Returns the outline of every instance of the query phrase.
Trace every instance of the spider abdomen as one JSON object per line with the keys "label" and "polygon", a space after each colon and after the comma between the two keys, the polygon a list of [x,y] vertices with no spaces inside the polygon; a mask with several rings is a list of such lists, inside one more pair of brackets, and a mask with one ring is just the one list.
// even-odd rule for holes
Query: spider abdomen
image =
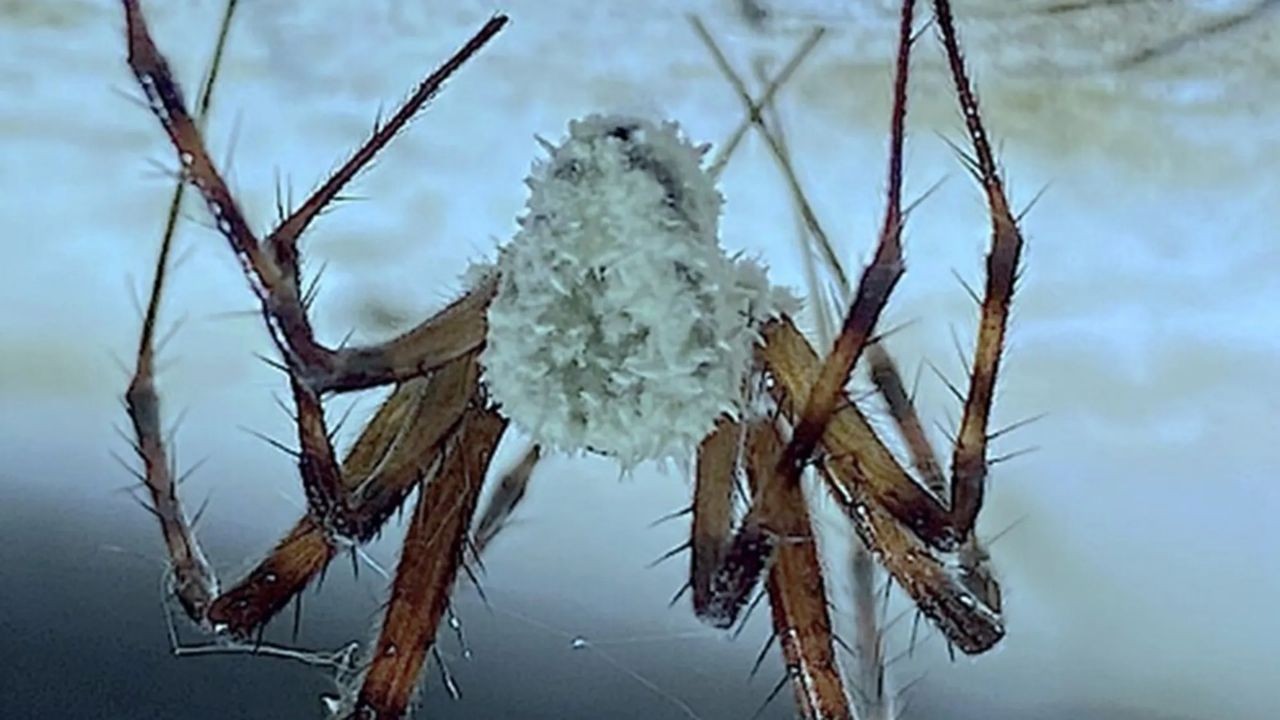
{"label": "spider abdomen", "polygon": [[519,232],[500,252],[498,292],[489,310],[487,347],[482,357],[487,385],[506,415],[543,443],[569,452],[589,450],[616,457],[627,466],[646,459],[684,454],[708,433],[720,413],[737,414],[742,405],[742,381],[749,369],[759,321],[778,312],[788,296],[771,288],[762,267],[750,260],[727,257],[716,238],[722,197],[701,165],[702,152],[680,135],[677,126],[624,117],[593,116],[571,123],[568,140],[557,146],[546,145],[551,157],[536,164],[528,182],[531,192]]}

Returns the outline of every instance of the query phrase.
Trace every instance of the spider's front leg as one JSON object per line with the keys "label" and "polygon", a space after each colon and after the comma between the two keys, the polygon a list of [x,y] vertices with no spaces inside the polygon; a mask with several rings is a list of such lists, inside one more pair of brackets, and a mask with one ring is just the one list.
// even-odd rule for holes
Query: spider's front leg
{"label": "spider's front leg", "polygon": [[[987,468],[988,420],[1022,242],[989,146],[959,48],[949,3],[943,0],[933,2],[940,33],[974,152],[970,165],[986,191],[993,229],[978,343],[962,423],[953,454],[950,484],[945,488],[938,465],[888,355],[872,353],[873,377],[931,493],[920,486],[900,465],[843,391],[851,370],[866,345],[892,289],[902,273],[901,236],[902,159],[912,25],[913,1],[902,5],[890,140],[887,206],[879,243],[872,263],[865,270],[834,347],[821,363],[789,321],[776,322],[768,329],[762,355],[776,382],[772,388],[776,400],[795,422],[795,429],[776,471],[783,478],[797,477],[820,445],[827,451],[820,470],[867,545],[877,551],[888,570],[956,646],[969,653],[984,652],[1003,636],[1000,590],[987,566],[987,557],[973,531],[982,500]],[[948,501],[944,507],[933,494],[938,491]]]}
{"label": "spider's front leg", "polygon": [[446,81],[507,25],[508,17],[496,14],[447,61],[423,80],[400,108],[374,131],[366,142],[328,179],[261,242],[250,228],[236,201],[210,157],[200,131],[187,110],[181,89],[151,36],[138,0],[124,0],[129,64],[154,113],[165,130],[181,162],[183,177],[201,193],[218,229],[237,256],[260,303],[271,334],[293,372],[314,394],[371,387],[426,373],[447,360],[474,349],[483,342],[484,328],[472,323],[475,307],[486,303],[494,288],[483,283],[458,302],[398,338],[371,347],[330,349],[315,340],[300,289],[299,239],[313,221],[335,201],[344,189],[441,89]]}
{"label": "spider's front leg", "polygon": [[[414,488],[426,482],[397,572],[391,605],[353,713],[360,717],[399,718],[409,703],[457,574],[481,483],[505,424],[479,388],[478,352],[485,334],[485,311],[497,283],[493,278],[481,282],[463,298],[404,335],[374,347],[331,350],[316,342],[299,288],[298,239],[307,226],[440,88],[441,84],[506,24],[506,17],[496,16],[444,65],[424,81],[406,103],[343,166],[263,242],[253,234],[206,150],[198,124],[187,111],[181,90],[151,38],[137,0],[124,0],[130,66],[182,162],[183,178],[201,193],[218,229],[242,263],[272,337],[282,356],[295,403],[299,444],[298,461],[309,510],[268,557],[238,585],[222,595],[182,511],[160,427],[159,397],[154,388],[153,338],[172,236],[172,222],[162,247],[139,348],[137,369],[126,398],[144,468],[139,477],[149,492],[169,550],[176,593],[188,615],[204,627],[242,637],[257,631],[323,570],[341,547],[369,540]],[[322,398],[327,394],[391,383],[398,383],[339,466],[325,420]]]}
{"label": "spider's front leg", "polygon": [[[1010,306],[1018,274],[1023,238],[1009,203],[966,69],[949,0],[932,0],[935,18],[973,153],[966,161],[985,192],[993,234],[986,264],[986,278],[979,323],[979,331],[962,421],[953,451],[946,524],[958,542],[954,568],[938,567],[929,549],[947,551],[948,547],[912,548],[910,535],[902,535],[901,552],[885,561],[909,564],[894,576],[920,587],[913,594],[960,648],[969,653],[985,651],[1004,634],[998,617],[1002,604],[999,588],[987,564],[987,555],[975,535],[975,523],[982,506],[988,467],[989,420],[998,370],[1003,351]],[[887,520],[860,525],[860,532],[886,538],[898,531]],[[850,467],[843,472],[852,476],[858,469]],[[831,475],[840,475],[841,469],[832,467]]]}
{"label": "spider's front leg", "polygon": [[[443,66],[424,80],[405,104],[323,185],[262,242],[253,233],[209,155],[198,126],[186,108],[182,91],[151,37],[138,1],[124,0],[130,66],[179,156],[184,178],[201,193],[217,227],[239,259],[261,306],[271,337],[281,352],[295,402],[299,446],[298,463],[308,501],[309,521],[330,540],[368,538],[412,484],[402,471],[398,485],[372,482],[360,472],[346,472],[337,462],[324,416],[322,400],[325,394],[406,380],[405,393],[421,392],[412,379],[430,373],[445,373],[444,367],[458,358],[472,358],[484,337],[484,309],[495,287],[492,281],[480,284],[466,296],[406,334],[375,347],[330,349],[316,342],[299,288],[298,237],[343,188],[440,88],[444,81],[506,24],[505,16],[494,17]],[[276,550],[287,552],[289,575],[308,579],[333,553],[316,539],[303,523]],[[135,424],[142,448],[151,428],[138,426],[138,419],[148,420],[145,392],[130,393],[136,402]],[[379,489],[393,498],[364,499],[355,492],[362,486]],[[294,590],[280,586],[273,590],[272,610]],[[169,543],[177,567],[182,544],[180,538]],[[252,604],[238,597],[229,607],[246,611]],[[148,474],[153,474],[153,452],[144,447]],[[261,573],[264,580],[282,576],[274,569]],[[458,416],[441,415],[451,428]],[[188,613],[202,615],[192,602]],[[369,446],[357,442],[357,454]],[[245,632],[252,627],[236,623]]]}
{"label": "spider's front leg", "polygon": [[181,90],[152,39],[137,0],[125,0],[129,64],[177,152],[184,176],[202,195],[218,229],[238,257],[258,299],[271,336],[283,356],[296,406],[300,458],[299,467],[313,514],[337,533],[348,533],[352,510],[324,421],[322,399],[326,393],[375,386],[428,373],[448,361],[477,349],[484,339],[483,311],[495,286],[492,282],[481,284],[462,299],[405,335],[374,347],[330,349],[316,341],[300,290],[300,266],[297,241],[304,230],[440,88],[445,81],[505,25],[505,16],[495,16],[443,66],[425,79],[401,108],[384,124],[378,127],[366,143],[262,243],[251,230],[237,202],[211,160],[199,129],[187,111]]}
{"label": "spider's front leg", "polygon": [[934,0],[935,16],[973,152],[967,160],[985,193],[992,226],[992,240],[986,263],[987,274],[979,324],[979,330],[964,411],[952,458],[951,510],[956,528],[966,538],[970,536],[983,500],[988,463],[989,420],[997,374],[1003,351],[1010,307],[1018,275],[1021,253],[1024,241],[1004,189],[1003,183],[981,119],[977,99],[968,77],[949,0]]}

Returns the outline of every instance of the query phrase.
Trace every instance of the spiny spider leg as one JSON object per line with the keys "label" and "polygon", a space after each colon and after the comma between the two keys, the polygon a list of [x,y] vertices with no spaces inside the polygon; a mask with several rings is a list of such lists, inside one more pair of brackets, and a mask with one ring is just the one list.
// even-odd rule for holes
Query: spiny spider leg
{"label": "spiny spider leg", "polygon": [[[484,338],[483,324],[476,330],[473,316],[478,305],[485,305],[494,288],[485,285],[401,337],[375,347],[330,349],[316,342],[299,292],[297,239],[318,213],[330,204],[342,189],[436,93],[447,78],[497,34],[508,23],[505,15],[494,16],[438,70],[427,77],[398,111],[372,134],[369,140],[343,166],[269,236],[267,245],[259,242],[209,156],[202,137],[187,113],[181,91],[150,35],[137,0],[125,0],[130,65],[179,156],[185,176],[202,194],[221,234],[225,236],[238,257],[259,300],[273,338],[296,376],[315,394],[368,387],[427,372],[443,360],[425,361],[412,352],[417,349],[449,359],[475,348]],[[425,348],[428,338],[436,344]]]}
{"label": "spiny spider leg", "polygon": [[913,466],[926,486],[939,498],[946,497],[947,481],[938,459],[908,392],[895,362],[879,342],[865,349],[872,382],[885,402],[891,418],[904,441]]}
{"label": "spiny spider leg", "polygon": [[762,518],[761,523],[774,536],[780,539],[771,561],[766,586],[772,612],[773,635],[778,639],[793,687],[800,716],[806,720],[851,720],[852,714],[835,656],[835,643],[821,562],[804,493],[800,482],[790,482],[773,471],[783,451],[783,443],[773,422],[756,422],[749,426],[746,453],[748,478]]}
{"label": "spiny spider leg", "polygon": [[725,563],[733,533],[733,500],[743,428],[741,424],[722,416],[713,430],[700,444],[697,453],[690,541],[690,582],[694,612],[705,621],[722,628],[731,627],[758,580],[759,569],[754,574],[744,573]]}
{"label": "spiny spider leg", "polygon": [[[134,374],[124,396],[127,410],[134,431],[134,449],[144,465],[139,476],[151,499],[151,511],[160,523],[169,559],[174,593],[187,615],[202,623],[210,603],[218,593],[218,583],[215,573],[204,556],[180,502],[172,461],[165,445],[161,427],[160,398],[155,386],[155,334],[172,248],[185,189],[185,181],[180,180],[175,188],[170,204],[139,340]],[[213,60],[196,112],[195,123],[202,123],[208,114],[235,5],[234,0],[227,4],[221,23]]]}
{"label": "spiny spider leg", "polygon": [[221,234],[227,239],[240,260],[262,307],[262,312],[273,339],[284,358],[295,403],[299,446],[298,464],[312,515],[326,531],[348,536],[356,532],[354,510],[324,422],[322,396],[326,391],[356,389],[421,375],[480,346],[485,330],[483,310],[496,285],[488,281],[411,332],[375,348],[329,350],[316,342],[299,290],[297,238],[313,218],[336,197],[341,188],[407,123],[453,71],[474,54],[506,24],[505,16],[494,16],[454,57],[420,84],[416,92],[343,167],[271,235],[266,246],[258,241],[208,154],[200,132],[186,110],[181,90],[149,34],[138,0],[125,0],[129,64],[179,155],[186,177],[201,192]]}
{"label": "spiny spider leg", "polygon": [[[774,536],[762,523],[766,520],[764,507],[753,507],[735,532],[733,525],[733,494],[738,475],[744,435],[742,425],[723,419],[700,446],[692,509],[690,577],[695,614],[713,626],[727,628],[736,622],[771,559],[775,545]],[[789,163],[764,122],[762,112],[769,107],[776,92],[793,74],[824,34],[821,28],[815,30],[800,44],[775,78],[765,83],[765,90],[759,99],[753,99],[700,18],[690,17],[691,25],[737,93],[744,106],[745,115],[739,126],[723,145],[708,171],[714,178],[723,170],[745,132],[753,126],[768,136],[776,157],[789,171]]]}
{"label": "spiny spider leg", "polygon": [[[770,601],[774,634],[780,641],[802,714],[806,718],[849,718],[850,712],[834,655],[834,641],[822,573],[804,494],[799,484],[771,474],[783,447],[772,420],[762,420],[746,426],[723,417],[699,447],[693,506],[690,577],[695,613],[703,620],[722,629],[734,625],[763,574],[767,574],[765,588]],[[745,471],[751,494],[751,507],[735,532],[733,528],[733,494],[739,470]]]}
{"label": "spiny spider leg", "polygon": [[948,641],[968,654],[982,653],[992,647],[1004,636],[1004,625],[997,609],[975,595],[969,583],[938,557],[930,546],[865,492],[866,483],[856,464],[846,459],[831,457],[818,468],[837,501],[853,521],[855,529],[867,547],[873,548],[877,558],[913,602],[942,632]]}
{"label": "spiny spider leg", "polygon": [[[831,418],[822,437],[822,447],[828,456],[846,460],[857,468],[865,486],[861,491],[932,546],[940,548],[954,548],[958,541],[950,527],[947,509],[899,464],[893,454],[876,433],[870,421],[856,404],[848,401],[847,394]],[[759,355],[774,382],[769,389],[773,398],[789,417],[797,415],[795,398],[805,398],[809,392],[820,366],[818,356],[806,339],[789,319],[783,318],[765,327]],[[842,476],[838,478],[837,494],[848,495],[853,489],[844,483],[851,481]]]}
{"label": "spiny spider leg", "polygon": [[417,689],[426,655],[431,649],[463,557],[468,532],[492,455],[506,427],[506,420],[478,394],[472,397],[473,404],[446,450],[441,472],[424,487],[407,533],[385,617],[354,707],[346,717],[364,720],[398,720],[403,717]]}
{"label": "spiny spider leg", "polygon": [[907,105],[907,90],[914,18],[914,0],[904,0],[901,10],[891,118],[889,160],[885,216],[873,260],[865,269],[834,346],[823,362],[817,377],[804,401],[794,432],[778,464],[777,472],[787,478],[797,478],[808,463],[841,399],[851,371],[871,335],[893,289],[904,272],[901,243],[902,213],[901,199],[903,154]]}
{"label": "spiny spider leg", "polygon": [[[786,81],[823,35],[823,29],[819,28],[810,34],[776,78],[770,82],[760,101],[752,101],[740,77],[733,69],[702,21],[695,16],[692,20],[693,27],[712,55],[718,66],[746,106],[747,115],[710,167],[714,177],[726,163],[747,128],[753,125],[759,130],[787,177],[808,229],[813,233],[837,284],[846,296],[853,295],[848,278],[823,229],[799,185],[781,137],[766,124],[762,111],[771,101],[776,90]],[[870,343],[866,349],[873,381],[888,405],[895,422],[907,443],[913,462],[924,478],[925,484],[941,498],[946,488],[945,478],[917,414],[910,402],[894,361],[879,343]]]}
{"label": "spiny spider leg", "polygon": [[[986,555],[971,537],[972,522],[961,524],[964,518],[924,490],[903,470],[854,405],[845,400],[843,389],[850,369],[874,330],[875,322],[901,272],[901,159],[906,107],[906,86],[912,36],[912,2],[903,2],[890,147],[889,192],[885,220],[875,260],[865,272],[835,347],[820,368],[806,340],[784,319],[767,328],[761,357],[777,381],[772,389],[776,401],[798,425],[778,470],[784,477],[798,476],[820,441],[827,453],[826,476],[837,499],[850,515],[864,541],[880,553],[888,570],[958,646],[970,653],[987,649],[1002,636],[998,588],[985,565]],[[897,374],[885,357],[873,358],[873,372],[918,465],[928,468],[933,455]],[[930,551],[959,548],[960,573],[950,572]],[[926,482],[938,488],[940,471],[925,471]]]}
{"label": "spiny spider leg", "polygon": [[951,510],[955,527],[962,537],[969,538],[982,503],[987,471],[988,426],[997,373],[1003,349],[1010,306],[1017,278],[1023,239],[1005,193],[1002,180],[981,120],[977,100],[968,77],[956,32],[950,2],[946,0],[933,0],[934,12],[958,99],[973,149],[972,166],[986,194],[992,226],[991,248],[987,258],[987,276],[978,335],[964,412],[952,459]]}
{"label": "spiny spider leg", "polygon": [[756,469],[746,465],[757,459],[749,454],[750,444],[742,423],[722,419],[710,435],[700,444],[697,460],[690,543],[690,579],[695,615],[716,628],[729,629],[736,623],[760,581],[774,559],[776,549],[783,543],[782,534],[770,525],[776,507],[764,503],[759,493],[751,492],[749,509],[734,529],[733,495],[741,472]]}
{"label": "spiny spider leg", "polygon": [[[867,355],[873,381],[888,407],[891,418],[906,443],[913,465],[931,491],[938,497],[946,497],[949,484],[942,472],[939,463],[900,375],[890,356],[877,344],[868,348]],[[979,599],[986,608],[998,613],[1002,610],[1002,597],[999,585],[992,572],[987,552],[974,532],[970,532],[961,543],[956,553],[960,582]],[[967,623],[976,627],[982,623]]]}
{"label": "spiny spider leg", "polygon": [[[886,718],[894,715],[885,696],[884,634],[888,626],[881,628],[881,617],[885,612],[877,609],[878,566],[866,545],[858,540],[849,551],[848,591],[852,596],[854,627],[851,647],[839,635],[810,633],[811,637],[797,636],[798,654],[817,652],[822,655],[824,646],[840,646],[849,653],[851,662],[844,666],[854,716],[862,718]],[[799,212],[797,238],[805,265],[806,283],[813,293],[814,328],[819,346],[829,345],[834,334],[832,315],[836,315],[852,295],[847,274],[836,256],[795,172],[783,124],[776,107],[769,107],[768,124],[758,124],[761,133],[773,133],[780,151],[774,155],[790,186],[794,204]],[[819,280],[818,261],[816,250],[824,255],[822,260],[834,286],[828,291],[835,293],[829,299],[821,297],[824,284]],[[867,349],[870,363],[875,364],[878,354],[888,360],[881,335],[872,341]],[[807,687],[802,681],[807,675],[791,673],[793,689],[797,694]],[[763,76],[763,65],[758,61],[755,68],[757,76]],[[827,612],[835,605],[827,600]],[[885,581],[884,588],[891,588],[891,582]],[[830,630],[830,623],[818,628]]]}
{"label": "spiny spider leg", "polygon": [[[343,480],[352,500],[352,539],[358,542],[371,539],[416,485],[433,474],[446,442],[455,434],[470,396],[476,372],[474,354],[452,361],[428,377],[414,379],[398,386],[370,420],[342,462]],[[303,590],[324,570],[343,546],[309,512],[248,575],[211,604],[208,615],[211,623],[240,637],[251,634],[280,612],[295,595]]]}
{"label": "spiny spider leg", "polygon": [[[822,36],[821,28],[811,34],[795,53],[779,75],[768,86],[762,100],[754,101],[748,95],[744,84],[699,18],[694,17],[691,21],[696,32],[707,47],[720,70],[733,87],[746,107],[747,116],[730,140],[732,144],[722,150],[712,168],[718,170],[728,163],[734,146],[747,126],[754,125],[764,138],[787,177],[794,197],[801,210],[806,226],[813,234],[835,281],[845,296],[852,296],[852,289],[843,267],[800,186],[780,135],[764,121],[762,110],[772,98],[774,90],[785,81]],[[917,413],[911,404],[895,364],[880,343],[869,341],[866,350],[874,384],[889,406],[892,417],[907,443],[914,464],[921,473],[926,484],[940,499],[946,496],[946,480]]]}
{"label": "spiny spider leg", "polygon": [[[776,535],[765,528],[762,508],[753,506],[731,538],[729,531],[734,445],[719,438],[723,429],[703,443],[695,492],[691,569],[695,612],[709,623],[724,628],[733,624],[774,552]],[[923,489],[897,462],[858,408],[841,393],[831,421],[822,429],[824,445],[829,453],[857,460],[857,466],[838,475],[842,483],[859,487],[842,491],[846,497],[855,490],[863,494],[868,492],[896,518],[939,547],[955,547],[956,541],[939,489],[936,496]],[[793,421],[796,416],[793,398],[809,398],[819,361],[806,341],[785,318],[765,329],[761,357],[778,381],[772,391],[776,400]],[[897,390],[903,402],[891,402],[899,425],[919,458],[934,456],[920,425],[887,353],[872,343],[871,360],[883,393]],[[705,27],[694,19],[694,27],[747,106],[750,117],[776,150],[778,143]],[[905,103],[905,84],[902,73],[910,43],[910,17],[903,18],[898,96]],[[949,577],[949,584],[940,588],[916,581],[916,585],[939,596],[956,597],[970,594]],[[885,232],[894,232],[902,220],[896,197],[891,196]],[[936,459],[925,476],[935,489],[943,486]],[[985,626],[986,618],[941,621],[957,627]],[[910,530],[901,536],[925,548]],[[948,604],[930,601],[932,605],[954,608],[959,601]],[[901,106],[896,132],[903,133]],[[900,564],[895,568],[900,575],[909,569]],[[901,139],[890,152],[900,154]],[[899,537],[882,531],[875,536]],[[970,648],[979,643],[965,641]],[[780,159],[787,166],[784,152]]]}
{"label": "spiny spider leg", "polygon": [[381,529],[390,514],[432,466],[450,438],[455,435],[470,398],[470,391],[477,386],[480,371],[475,353],[450,362],[427,379],[410,416],[406,419],[391,451],[368,473],[353,472],[352,478],[355,524],[353,537],[359,541],[370,540]]}
{"label": "spiny spider leg", "polygon": [[485,312],[497,289],[497,278],[487,278],[455,301],[410,330],[383,343],[367,347],[344,348],[333,352],[332,367],[309,377],[309,382],[322,392],[348,392],[386,384],[427,374],[450,360],[478,350],[483,344],[487,328]]}
{"label": "spiny spider leg", "polygon": [[[944,507],[899,465],[890,450],[886,447],[855,404],[845,403],[836,411],[822,438],[826,461],[817,466],[837,502],[853,522],[856,531],[907,594],[957,646],[972,654],[990,648],[1004,633],[999,617],[990,607],[980,607],[973,597],[974,592],[940,561],[932,551],[958,547]],[[775,381],[769,391],[786,416],[794,417],[792,397],[805,397],[819,370],[818,356],[790,320],[784,319],[767,326],[759,355]]]}
{"label": "spiny spider leg", "polygon": [[[1003,634],[998,615],[1001,605],[1000,591],[988,568],[987,557],[972,531],[982,503],[987,470],[988,422],[1023,240],[1007,200],[967,74],[955,30],[950,4],[947,0],[933,0],[935,16],[974,154],[969,161],[986,193],[992,225],[992,237],[978,338],[961,427],[953,452],[948,523],[961,542],[957,559],[960,571],[953,580],[928,552],[886,553],[889,567],[911,557],[916,571],[894,572],[925,612],[938,620],[951,639],[966,652],[982,652]],[[890,522],[877,520],[878,507],[869,512],[856,499],[851,508],[861,534],[888,540],[896,534]],[[900,541],[872,547],[909,547],[913,538],[903,533]],[[965,589],[955,593],[955,580]],[[856,474],[856,468],[849,468],[847,474]]]}
{"label": "spiny spider leg", "polygon": [[[845,504],[867,545],[888,555],[887,567],[926,611],[964,647],[972,649],[993,643],[1003,631],[987,614],[974,614],[962,601],[973,597],[937,561],[915,532],[930,538],[932,546],[955,547],[956,539],[947,510],[901,468],[858,409],[846,400],[843,389],[854,363],[871,336],[880,313],[903,270],[900,237],[903,214],[901,206],[902,148],[905,135],[906,92],[913,28],[914,3],[909,0],[902,5],[890,146],[888,203],[876,258],[864,274],[834,349],[815,375],[808,367],[795,367],[813,354],[804,338],[785,319],[766,329],[762,355],[779,380],[773,391],[782,408],[792,408],[791,417],[798,420],[792,439],[777,465],[781,485],[794,484],[821,439],[828,453],[848,458],[839,465],[847,471],[828,475],[838,477],[845,487],[836,494],[844,499],[862,498]],[[770,552],[769,542],[738,543],[739,539],[750,539],[751,512],[727,552],[724,568],[735,571],[729,578],[758,575],[764,559],[740,554],[734,550]],[[918,457],[933,457],[923,433],[912,433],[914,412],[908,404],[897,403],[899,423]],[[876,366],[880,370],[882,391],[893,391],[896,374],[880,352]],[[874,491],[876,524],[871,526],[856,508],[867,505],[867,488]],[[728,65],[712,43],[708,44],[723,70]],[[793,406],[798,398],[805,398],[803,410],[797,413]],[[937,487],[940,470],[934,470],[932,483]],[[709,40],[704,28],[699,30],[705,41]],[[892,515],[880,508],[892,508]]]}
{"label": "spiny spider leg", "polygon": [[489,545],[506,526],[514,511],[523,500],[533,472],[543,456],[543,449],[536,443],[529,447],[519,461],[502,475],[477,522],[473,540],[473,551],[478,559]]}

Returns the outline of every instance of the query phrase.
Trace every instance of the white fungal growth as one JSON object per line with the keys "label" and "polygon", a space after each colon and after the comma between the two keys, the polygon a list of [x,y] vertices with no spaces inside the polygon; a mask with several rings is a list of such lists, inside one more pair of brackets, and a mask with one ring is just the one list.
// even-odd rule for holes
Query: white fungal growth
{"label": "white fungal growth", "polygon": [[794,299],[769,285],[764,269],[753,260],[727,257],[716,239],[722,198],[701,166],[702,152],[682,137],[676,125],[624,117],[593,116],[570,123],[568,139],[557,147],[544,143],[551,157],[535,164],[528,182],[531,192],[518,234],[498,255],[499,289],[489,310],[487,346],[482,356],[486,384],[505,414],[542,443],[569,452],[588,450],[616,457],[626,468],[649,458],[682,457],[709,432],[720,413],[740,414],[744,407],[743,388],[761,320],[791,308]]}

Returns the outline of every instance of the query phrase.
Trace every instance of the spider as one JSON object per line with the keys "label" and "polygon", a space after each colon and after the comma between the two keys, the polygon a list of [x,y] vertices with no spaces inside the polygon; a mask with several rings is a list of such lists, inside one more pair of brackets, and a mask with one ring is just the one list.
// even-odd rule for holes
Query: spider
{"label": "spider", "polygon": [[[838,665],[823,575],[800,479],[810,471],[827,487],[867,547],[952,646],[974,655],[993,647],[1004,634],[1001,593],[974,530],[988,473],[988,423],[1023,240],[1004,190],[965,69],[949,1],[933,0],[933,12],[971,144],[970,168],[985,192],[993,230],[977,342],[949,477],[943,472],[892,360],[874,335],[878,319],[903,271],[903,150],[915,1],[903,0],[898,27],[885,215],[873,259],[863,271],[833,346],[825,355],[816,352],[769,290],[761,269],[723,257],[714,237],[720,197],[699,164],[705,149],[692,146],[672,126],[599,116],[578,122],[535,173],[528,213],[496,266],[475,273],[467,293],[411,330],[379,345],[331,348],[315,340],[300,279],[298,239],[344,187],[509,20],[496,14],[414,92],[332,176],[264,238],[254,234],[208,152],[199,127],[208,92],[194,115],[150,34],[138,0],[123,0],[130,67],[178,156],[182,182],[199,192],[220,233],[242,264],[289,381],[297,428],[296,458],[308,509],[272,551],[236,585],[222,590],[184,515],[161,427],[152,347],[170,243],[162,244],[126,401],[147,491],[169,554],[171,591],[189,619],[217,637],[253,638],[343,550],[367,541],[418,491],[380,630],[349,695],[331,707],[340,718],[401,718],[408,712],[457,576],[503,526],[544,450],[574,443],[631,463],[695,439],[689,588],[695,613],[714,627],[732,627],[757,586],[763,584],[799,710],[805,718],[853,718]],[[701,306],[715,322],[688,322],[673,341],[656,328],[627,326],[641,313],[640,300],[599,300],[646,271],[639,283],[674,282],[671,298]],[[390,385],[393,390],[342,458],[334,449],[322,402],[331,395]],[[904,468],[845,389],[853,366],[864,354],[920,479]],[[476,512],[495,448],[513,421],[541,440],[504,479],[484,512]],[[587,314],[586,324],[499,334],[500,325],[521,326],[516,305],[543,302],[542,313]],[[514,388],[555,371],[581,384],[578,394],[553,410],[553,396],[521,397]],[[632,375],[593,374],[577,354],[552,350],[602,342],[618,357],[605,358]],[[723,391],[697,421],[684,420],[666,384],[680,385],[677,394]],[[651,368],[658,355],[691,345],[678,370]],[[659,268],[618,270],[601,258],[629,264],[653,249]],[[609,422],[636,436],[610,447]],[[639,234],[640,244],[621,254],[609,242]],[[606,190],[596,181],[608,172],[631,183]],[[748,507],[735,513],[735,494],[744,483]],[[555,244],[569,238],[583,245],[570,254]],[[664,420],[644,425],[645,413],[658,413]],[[759,123],[760,106],[748,103],[751,119]],[[646,211],[622,216],[626,202]],[[628,416],[624,397],[641,407]],[[586,326],[592,338],[569,337]]]}

